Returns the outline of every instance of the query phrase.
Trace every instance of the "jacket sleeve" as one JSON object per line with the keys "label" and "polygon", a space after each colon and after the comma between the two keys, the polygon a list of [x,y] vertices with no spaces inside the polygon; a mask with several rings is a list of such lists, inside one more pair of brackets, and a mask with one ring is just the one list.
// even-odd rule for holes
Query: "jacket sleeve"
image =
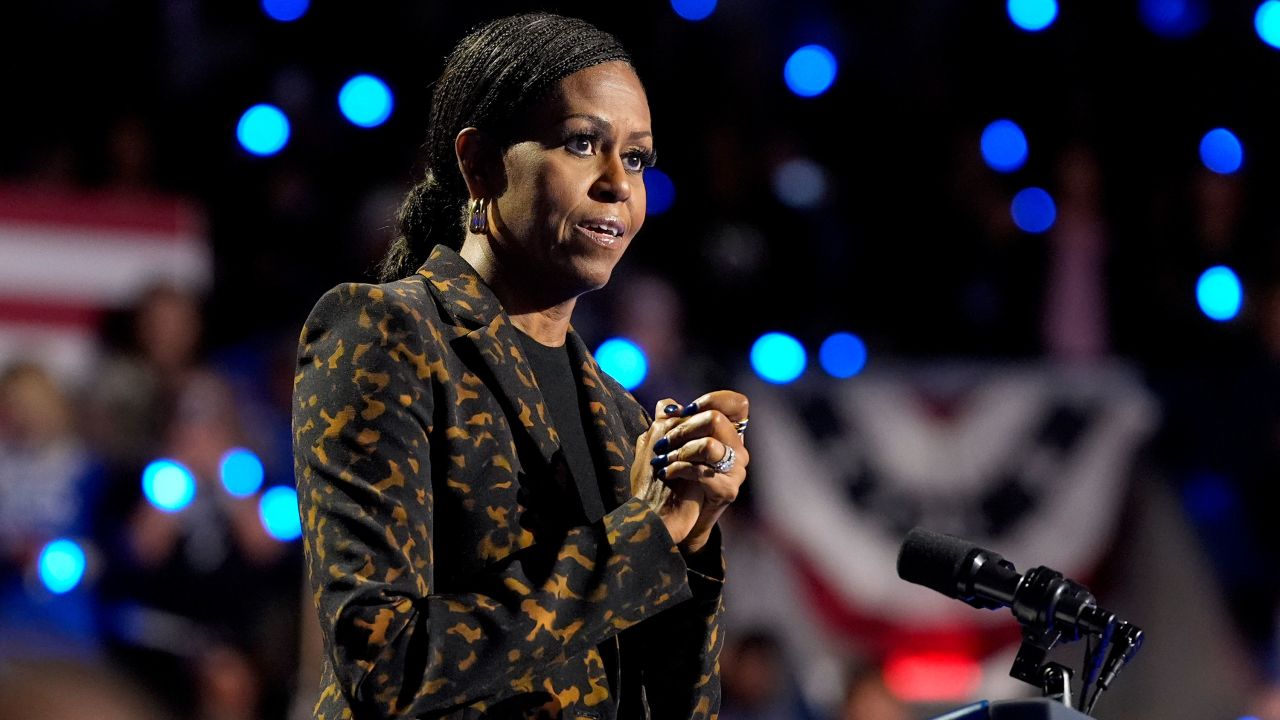
{"label": "jacket sleeve", "polygon": [[433,387],[443,380],[439,333],[406,298],[376,286],[350,284],[328,291],[316,305],[301,334],[294,397],[294,453],[309,575],[330,664],[357,717],[413,717],[544,688],[542,681],[561,663],[625,629],[692,596],[684,562],[659,517],[637,499],[627,501],[594,525],[572,528],[556,547],[530,547],[477,582],[484,592],[440,594],[433,584],[433,506],[431,454]]}
{"label": "jacket sleeve", "polygon": [[[718,715],[721,699],[719,659],[724,640],[722,624],[725,568],[719,527],[715,527],[706,546],[695,555],[686,557],[687,581],[692,592],[690,599],[662,612],[623,634],[624,658],[638,656],[641,664],[640,677],[651,719],[688,718],[695,720],[708,720]],[[636,403],[637,413],[630,419],[629,432],[635,435],[645,431],[651,422],[650,415]],[[630,397],[624,389],[609,377],[607,381],[614,393]]]}

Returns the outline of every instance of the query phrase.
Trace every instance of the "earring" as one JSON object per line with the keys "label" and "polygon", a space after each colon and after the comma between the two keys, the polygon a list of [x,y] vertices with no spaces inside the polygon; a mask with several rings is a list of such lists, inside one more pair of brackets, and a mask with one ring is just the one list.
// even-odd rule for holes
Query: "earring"
{"label": "earring", "polygon": [[488,235],[488,226],[487,209],[489,202],[488,198],[481,197],[469,200],[469,229],[472,234]]}

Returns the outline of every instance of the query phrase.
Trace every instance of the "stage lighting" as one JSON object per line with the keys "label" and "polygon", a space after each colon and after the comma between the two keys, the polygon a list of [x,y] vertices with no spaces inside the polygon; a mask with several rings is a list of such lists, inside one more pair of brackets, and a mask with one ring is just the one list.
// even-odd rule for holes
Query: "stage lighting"
{"label": "stage lighting", "polygon": [[694,21],[704,20],[712,14],[716,7],[716,0],[671,0],[671,5],[674,11],[681,17],[687,20]]}
{"label": "stage lighting", "polygon": [[1260,4],[1255,14],[1255,28],[1260,38],[1273,48],[1280,48],[1280,0],[1267,0]]}
{"label": "stage lighting", "polygon": [[807,364],[806,351],[797,339],[787,334],[779,332],[771,332],[763,335],[756,340],[750,351],[750,361],[753,369],[761,379],[774,384],[787,384],[798,378],[803,372]]}
{"label": "stage lighting", "polygon": [[220,467],[221,482],[229,494],[241,498],[248,497],[259,490],[264,480],[264,470],[262,462],[252,451],[244,448],[235,448],[226,452],[221,458]]}
{"label": "stage lighting", "polygon": [[1140,0],[1140,14],[1145,25],[1156,34],[1169,39],[1179,39],[1191,36],[1203,28],[1207,20],[1208,10],[1203,0]]}
{"label": "stage lighting", "polygon": [[820,95],[828,90],[834,82],[837,72],[837,62],[835,56],[826,48],[820,45],[812,44],[800,48],[793,53],[786,62],[784,68],[784,78],[789,89],[795,94],[802,97],[812,97]]}
{"label": "stage lighting", "polygon": [[867,361],[867,349],[864,342],[854,334],[842,332],[830,335],[820,346],[819,355],[820,364],[827,373],[833,377],[841,379],[853,377],[863,370]]}
{"label": "stage lighting", "polygon": [[825,171],[819,164],[807,158],[794,158],[779,164],[772,174],[772,185],[775,194],[783,204],[796,209],[812,209],[822,204],[826,197],[828,184]]}
{"label": "stage lighting", "polygon": [[1056,0],[1008,0],[1007,8],[1009,17],[1016,26],[1028,32],[1037,32],[1046,28],[1054,22],[1058,13],[1058,6]]}
{"label": "stage lighting", "polygon": [[1220,322],[1229,321],[1237,316],[1241,308],[1243,300],[1243,288],[1237,274],[1227,266],[1214,266],[1203,272],[1197,281],[1196,292],[1197,302],[1202,312],[1211,319]]}
{"label": "stage lighting", "polygon": [[281,541],[291,541],[301,536],[301,524],[296,489],[284,486],[277,486],[269,489],[261,497],[259,503],[259,518],[264,528],[271,537]]}
{"label": "stage lighting", "polygon": [[1011,205],[1011,211],[1013,219],[1016,225],[1023,230],[1030,233],[1042,233],[1051,228],[1056,219],[1056,206],[1051,196],[1044,189],[1032,187],[1020,191],[1014,198]]}
{"label": "stage lighting", "polygon": [[241,116],[237,128],[237,138],[244,149],[253,154],[260,156],[269,156],[278,152],[287,144],[290,134],[289,120],[279,108],[268,104],[259,104],[250,108]]}
{"label": "stage lighting", "polygon": [[999,172],[1006,173],[1018,170],[1025,164],[1028,154],[1028,142],[1021,128],[1011,120],[1001,119],[989,124],[984,130],[981,137],[981,150],[984,160],[989,167]]}
{"label": "stage lighting", "polygon": [[37,563],[39,576],[46,589],[55,594],[63,594],[75,588],[81,581],[85,573],[86,565],[86,556],[82,548],[73,540],[62,538],[47,543],[40,552]]}
{"label": "stage lighting", "polygon": [[659,215],[669,210],[675,201],[675,190],[674,183],[667,174],[656,168],[647,168],[643,174],[643,180],[647,195],[646,214],[651,215]]}
{"label": "stage lighting", "polygon": [[142,484],[145,497],[156,508],[166,512],[176,512],[188,506],[196,495],[196,481],[191,471],[179,462],[169,459],[158,459],[147,465],[143,472]]}
{"label": "stage lighting", "polygon": [[282,22],[292,22],[302,17],[309,8],[310,0],[261,0],[261,7],[266,14],[273,19]]}
{"label": "stage lighting", "polygon": [[1206,133],[1201,140],[1199,150],[1201,159],[1204,165],[1212,171],[1221,174],[1231,174],[1239,170],[1243,162],[1243,148],[1238,138],[1229,130],[1225,128],[1217,128]]}
{"label": "stage lighting", "polygon": [[385,82],[374,76],[366,74],[360,74],[349,79],[340,90],[338,99],[340,108],[343,114],[351,123],[364,128],[371,128],[382,124],[390,117],[393,105],[393,96]]}
{"label": "stage lighting", "polygon": [[637,344],[625,338],[612,338],[601,344],[595,352],[596,359],[602,370],[619,382],[623,387],[630,391],[640,386],[647,375],[648,365],[645,353]]}

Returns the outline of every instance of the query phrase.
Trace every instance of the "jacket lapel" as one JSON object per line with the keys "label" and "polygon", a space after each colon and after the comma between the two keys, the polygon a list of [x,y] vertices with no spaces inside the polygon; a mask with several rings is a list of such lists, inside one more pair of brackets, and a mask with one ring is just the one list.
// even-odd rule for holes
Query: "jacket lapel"
{"label": "jacket lapel", "polygon": [[[514,328],[497,298],[469,264],[454,251],[442,246],[436,246],[427,262],[419,270],[453,324],[456,335],[449,341],[455,352],[489,385],[512,420],[512,432],[531,441],[549,472],[554,485],[577,505],[570,517],[585,517],[583,500],[562,453],[560,438]],[[596,472],[610,472],[610,480],[617,484],[612,475],[626,446],[615,443],[613,426],[618,421],[611,410],[613,402],[598,374],[598,369],[579,337],[571,329],[569,336],[575,373],[587,387],[596,438],[588,437],[607,449],[607,466]],[[623,474],[621,503],[629,496],[627,462]],[[609,497],[603,497],[607,510],[617,506]]]}
{"label": "jacket lapel", "polygon": [[588,438],[602,455],[597,456],[597,471],[600,475],[601,487],[613,487],[613,498],[603,497],[607,510],[611,510],[631,498],[630,470],[634,455],[634,438],[629,437],[618,406],[619,399],[611,392],[602,377],[602,371],[578,334],[571,328],[567,339],[575,372],[592,417],[591,428]]}

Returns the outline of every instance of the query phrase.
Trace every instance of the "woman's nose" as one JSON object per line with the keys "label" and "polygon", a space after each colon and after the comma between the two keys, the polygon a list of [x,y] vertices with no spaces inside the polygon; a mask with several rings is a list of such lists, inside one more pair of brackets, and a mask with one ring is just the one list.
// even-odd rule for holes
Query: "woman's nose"
{"label": "woman's nose", "polygon": [[592,188],[598,200],[605,202],[624,202],[629,199],[632,191],[631,183],[632,179],[625,169],[621,156],[610,156]]}

